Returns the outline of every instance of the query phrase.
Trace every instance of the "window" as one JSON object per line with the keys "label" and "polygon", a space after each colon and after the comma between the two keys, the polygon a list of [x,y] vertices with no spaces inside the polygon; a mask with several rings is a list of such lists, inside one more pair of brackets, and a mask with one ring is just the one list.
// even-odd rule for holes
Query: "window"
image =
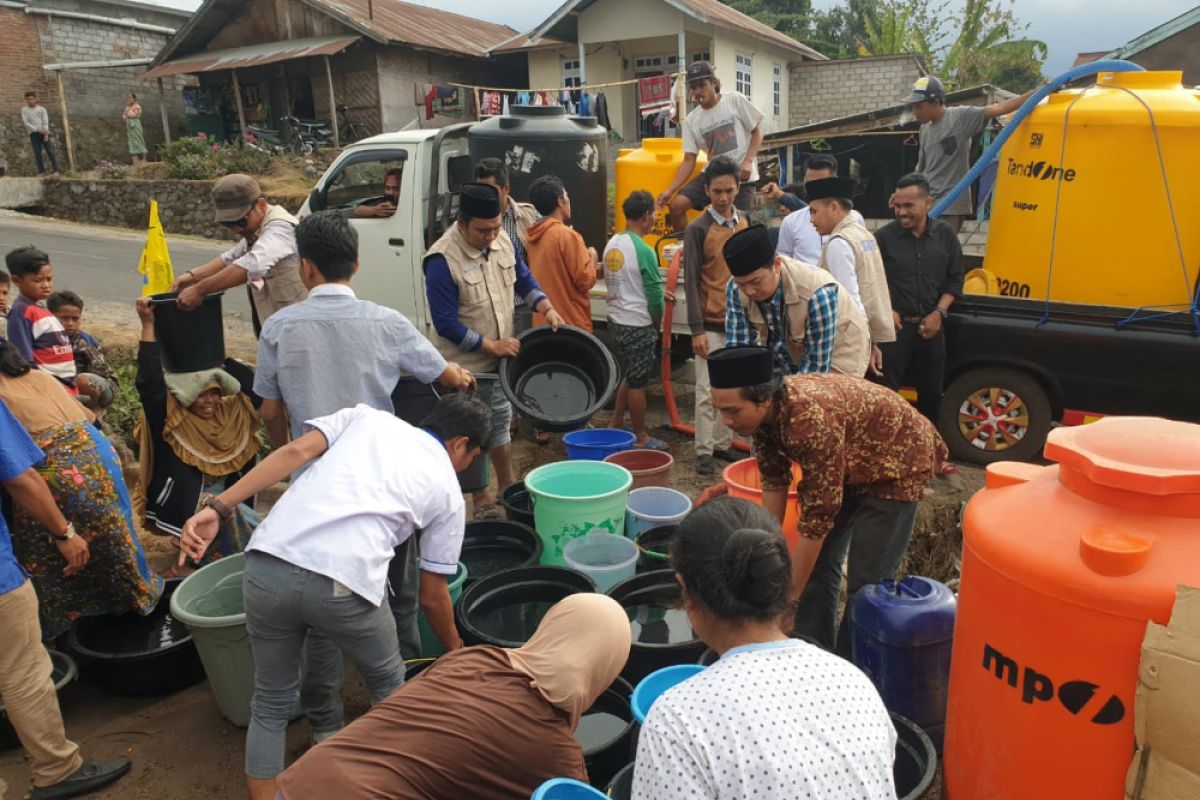
{"label": "window", "polygon": [[657,74],[664,71],[664,66],[669,63],[673,63],[674,59],[669,56],[655,56],[651,57],[639,57],[635,59],[635,73],[649,72]]}
{"label": "window", "polygon": [[[700,61],[710,61],[709,53],[706,51],[704,52],[700,52],[692,53],[689,58],[688,61],[692,63]],[[674,55],[669,57],[668,64],[673,67],[677,65],[678,61],[678,56]]]}
{"label": "window", "polygon": [[324,185],[325,208],[350,208],[364,203],[377,204],[385,199],[385,177],[393,170],[399,172],[402,186],[406,153],[388,153],[383,157],[373,154],[368,158],[349,160]]}
{"label": "window", "polygon": [[775,117],[782,116],[781,90],[782,76],[782,65],[776,62],[773,66],[773,112]]}
{"label": "window", "polygon": [[581,77],[580,62],[577,60],[564,60],[561,66],[562,82],[562,86],[577,87],[582,84]]}
{"label": "window", "polygon": [[709,52],[705,51],[703,52],[693,53],[690,58],[690,62],[705,61],[711,61],[710,57]]}
{"label": "window", "polygon": [[749,98],[751,96],[752,88],[751,74],[752,72],[752,56],[738,52],[736,55],[736,91]]}

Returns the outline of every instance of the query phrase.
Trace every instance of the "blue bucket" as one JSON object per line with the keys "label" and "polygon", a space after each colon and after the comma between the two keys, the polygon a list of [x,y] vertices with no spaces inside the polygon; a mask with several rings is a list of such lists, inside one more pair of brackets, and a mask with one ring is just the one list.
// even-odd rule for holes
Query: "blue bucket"
{"label": "blue bucket", "polygon": [[692,509],[692,502],[685,494],[673,489],[654,486],[648,486],[631,490],[627,502],[627,512],[625,530],[625,535],[630,538],[635,538],[640,534],[655,527],[678,524]]}
{"label": "blue bucket", "polygon": [[563,438],[568,460],[602,460],[609,455],[631,449],[637,439],[632,432],[615,429],[584,429],[565,434]]}
{"label": "blue bucket", "polygon": [[681,664],[663,668],[649,674],[638,683],[633,692],[631,700],[631,706],[635,719],[639,724],[643,724],[652,705],[666,691],[703,671],[705,666],[698,664]]}

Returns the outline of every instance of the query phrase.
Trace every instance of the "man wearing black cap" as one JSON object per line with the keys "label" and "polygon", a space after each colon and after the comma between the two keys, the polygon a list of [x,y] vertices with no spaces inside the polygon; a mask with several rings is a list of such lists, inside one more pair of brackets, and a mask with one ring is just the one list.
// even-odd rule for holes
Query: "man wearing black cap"
{"label": "man wearing black cap", "polygon": [[694,169],[698,152],[703,150],[710,160],[718,156],[728,156],[738,165],[740,188],[735,201],[736,207],[746,214],[751,211],[754,200],[754,182],[758,180],[756,158],[763,139],[763,113],[741,94],[736,92],[723,93],[709,61],[697,61],[687,66],[686,77],[692,100],[699,106],[686,117],[683,127],[684,159],[671,184],[657,199],[658,206],[669,206],[669,219],[673,232],[682,231],[687,224],[687,212],[694,209],[703,209],[708,202],[701,176],[688,180]]}
{"label": "man wearing black cap", "polygon": [[877,243],[871,233],[852,216],[853,204],[852,197],[857,185],[853,178],[835,178],[818,179],[806,183],[812,225],[822,237],[829,237],[824,245],[819,265],[834,275],[853,275],[857,285],[857,292],[866,316],[873,346],[870,359],[871,373],[882,374],[882,353],[877,345],[896,340],[885,271]]}
{"label": "man wearing black cap", "polygon": [[[763,506],[783,521],[791,482],[791,462],[799,463],[803,477],[796,486],[801,513],[798,542],[793,551],[793,592],[801,594],[794,631],[846,656],[850,653],[847,619],[838,630],[836,623],[843,566],[848,554],[847,591],[850,597],[862,586],[894,576],[907,548],[924,486],[947,456],[946,448],[934,427],[897,394],[880,385],[846,375],[800,375],[776,378],[771,352],[761,347],[737,347],[715,351],[709,358],[713,403],[738,435],[752,435],[762,478]],[[704,492],[701,503],[724,492],[723,485]]]}
{"label": "man wearing black cap", "polygon": [[829,272],[774,253],[768,230],[763,225],[754,225],[732,236],[724,245],[723,252],[732,276],[727,289],[726,335],[728,346],[765,344],[771,350],[777,370],[783,375],[833,372],[861,377],[867,372],[870,354],[870,337],[866,321],[847,289]]}
{"label": "man wearing black cap", "polygon": [[[930,185],[935,203],[948,193],[969,170],[972,138],[982,132],[990,120],[1016,111],[1033,92],[983,107],[969,106],[946,107],[945,87],[935,75],[917,79],[905,101],[910,104],[914,116],[919,124],[919,154],[915,172],[924,174]],[[941,215],[941,219],[952,225],[957,233],[966,217],[972,214],[972,198],[969,190],[959,196]]]}
{"label": "man wearing black cap", "polygon": [[[500,193],[494,185],[468,182],[461,187],[456,221],[428,251],[424,260],[426,291],[433,323],[439,336],[437,347],[446,359],[455,361],[476,375],[496,375],[501,358],[517,356],[519,344],[514,335],[514,298],[519,295],[533,311],[543,314],[555,331],[563,321],[533,277],[525,261],[517,256],[513,244],[503,229]],[[495,379],[478,383],[479,394],[493,409],[492,437],[488,446],[500,490],[515,482],[511,460],[511,407]],[[497,518],[501,513],[488,489],[474,495],[476,518]]]}

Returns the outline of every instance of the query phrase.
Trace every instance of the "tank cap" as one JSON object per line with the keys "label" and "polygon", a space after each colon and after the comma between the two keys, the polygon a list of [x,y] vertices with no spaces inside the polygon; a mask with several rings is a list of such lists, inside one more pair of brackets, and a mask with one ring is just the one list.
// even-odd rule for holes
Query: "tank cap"
{"label": "tank cap", "polygon": [[1181,495],[1200,494],[1200,425],[1150,417],[1106,417],[1087,425],[1057,428],[1050,433],[1044,451],[1045,457],[1077,471],[1095,484],[1150,495]]}

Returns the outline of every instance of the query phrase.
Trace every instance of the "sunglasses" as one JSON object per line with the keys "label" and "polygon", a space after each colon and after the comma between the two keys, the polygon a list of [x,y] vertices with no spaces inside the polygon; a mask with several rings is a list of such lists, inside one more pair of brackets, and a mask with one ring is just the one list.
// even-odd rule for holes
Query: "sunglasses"
{"label": "sunglasses", "polygon": [[236,220],[228,221],[220,221],[220,225],[229,229],[233,229],[245,227],[247,226],[249,217],[253,212],[254,208],[257,204],[257,199],[255,203],[247,213],[242,217]]}

